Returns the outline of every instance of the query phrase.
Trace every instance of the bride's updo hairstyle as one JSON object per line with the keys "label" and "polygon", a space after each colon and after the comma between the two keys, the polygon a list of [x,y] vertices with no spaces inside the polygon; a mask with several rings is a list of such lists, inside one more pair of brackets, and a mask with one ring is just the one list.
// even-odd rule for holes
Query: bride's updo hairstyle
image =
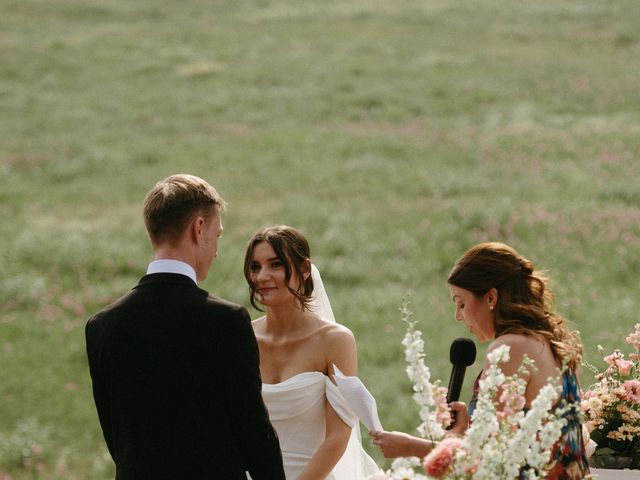
{"label": "bride's updo hairstyle", "polygon": [[[256,297],[256,289],[250,278],[253,259],[254,249],[259,243],[266,242],[272,247],[277,257],[282,263],[285,270],[285,283],[288,289],[297,299],[302,309],[307,311],[311,302],[313,289],[313,282],[310,274],[305,281],[303,275],[310,266],[310,249],[307,240],[299,231],[292,227],[284,225],[278,225],[259,230],[249,241],[245,255],[244,266],[244,274],[250,290],[250,301],[254,308],[261,310]],[[299,281],[296,288],[292,288],[289,283],[294,270]]]}
{"label": "bride's updo hairstyle", "polygon": [[553,311],[554,294],[548,287],[548,279],[542,272],[534,270],[534,264],[511,247],[503,243],[491,242],[478,244],[467,251],[452,269],[447,281],[451,285],[471,291],[476,297],[480,297],[494,287],[498,292],[494,321],[496,337],[509,333],[535,336],[548,339],[555,357],[560,363],[567,362],[570,368],[575,369],[580,364],[582,353],[582,346],[578,332],[569,330],[565,319]]}

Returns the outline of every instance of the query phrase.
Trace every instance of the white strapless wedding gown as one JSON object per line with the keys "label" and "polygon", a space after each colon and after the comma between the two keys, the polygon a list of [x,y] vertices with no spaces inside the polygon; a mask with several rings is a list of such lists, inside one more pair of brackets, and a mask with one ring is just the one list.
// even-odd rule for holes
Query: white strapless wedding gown
{"label": "white strapless wedding gown", "polygon": [[365,480],[371,475],[380,471],[374,461],[364,450],[360,442],[359,420],[330,379],[321,372],[314,371],[301,373],[278,384],[263,384],[262,393],[272,423],[279,437],[287,480],[296,480],[313,455],[325,439],[325,408],[327,400],[339,416],[346,424],[352,427],[351,437],[345,453],[326,480]]}

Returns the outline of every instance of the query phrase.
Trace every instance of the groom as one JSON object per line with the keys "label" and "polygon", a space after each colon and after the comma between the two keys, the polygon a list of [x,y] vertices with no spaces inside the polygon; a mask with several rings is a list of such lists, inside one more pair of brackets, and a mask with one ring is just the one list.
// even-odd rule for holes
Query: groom
{"label": "groom", "polygon": [[155,256],[145,275],[134,289],[92,317],[86,325],[87,350],[94,397],[103,434],[116,467],[116,480],[212,479],[245,480],[247,470],[253,480],[285,480],[277,435],[270,424],[262,397],[257,343],[245,308],[212,296],[197,286],[197,282],[204,280],[217,253],[218,240],[223,230],[221,219],[224,201],[206,181],[191,175],[174,175],[160,182],[148,193],[144,203],[144,218]]}

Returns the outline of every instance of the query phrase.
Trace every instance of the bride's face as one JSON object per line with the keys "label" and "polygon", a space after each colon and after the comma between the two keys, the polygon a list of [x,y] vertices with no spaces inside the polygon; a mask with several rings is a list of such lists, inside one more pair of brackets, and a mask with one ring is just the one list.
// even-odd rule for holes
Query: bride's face
{"label": "bride's face", "polygon": [[[289,290],[286,285],[286,278],[285,268],[282,262],[278,257],[272,247],[268,242],[260,242],[254,247],[252,260],[250,268],[250,280],[255,288],[257,301],[266,306],[278,305],[287,302],[292,302],[295,297]],[[291,269],[290,285],[297,285],[297,280],[295,270]]]}

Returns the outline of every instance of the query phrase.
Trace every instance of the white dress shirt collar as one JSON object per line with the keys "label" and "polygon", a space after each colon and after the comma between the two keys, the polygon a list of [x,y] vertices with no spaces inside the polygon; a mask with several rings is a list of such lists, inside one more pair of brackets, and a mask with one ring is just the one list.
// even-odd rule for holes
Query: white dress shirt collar
{"label": "white dress shirt collar", "polygon": [[185,275],[193,280],[197,285],[197,277],[194,268],[190,265],[181,261],[170,259],[161,259],[152,261],[149,265],[146,274],[165,273],[172,273]]}

